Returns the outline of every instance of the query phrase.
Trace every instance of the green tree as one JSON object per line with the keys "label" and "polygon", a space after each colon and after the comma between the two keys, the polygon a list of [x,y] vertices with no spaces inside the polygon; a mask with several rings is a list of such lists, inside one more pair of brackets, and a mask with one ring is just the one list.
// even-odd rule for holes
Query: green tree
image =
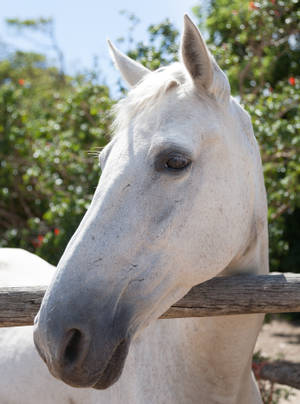
{"label": "green tree", "polygon": [[[65,70],[65,66],[64,55],[58,44],[55,33],[55,24],[53,18],[45,18],[29,19],[21,20],[17,18],[9,18],[11,19],[6,19],[6,23],[10,28],[14,29],[17,34],[22,34],[23,39],[26,38],[30,41],[38,45],[42,45],[43,49],[48,48],[46,49],[51,50],[55,53],[59,66],[59,74],[61,79],[64,80]],[[42,44],[36,43],[35,36],[34,34],[37,32],[43,36],[45,40]]]}
{"label": "green tree", "polygon": [[97,159],[88,152],[106,144],[109,138],[110,110],[112,103],[107,87],[97,84],[85,77],[72,78],[66,76],[62,82],[60,72],[54,67],[48,66],[44,56],[32,53],[17,52],[0,62],[0,155],[1,165],[0,188],[0,246],[21,247],[34,252],[56,265],[68,241],[78,225],[92,197],[100,174]]}

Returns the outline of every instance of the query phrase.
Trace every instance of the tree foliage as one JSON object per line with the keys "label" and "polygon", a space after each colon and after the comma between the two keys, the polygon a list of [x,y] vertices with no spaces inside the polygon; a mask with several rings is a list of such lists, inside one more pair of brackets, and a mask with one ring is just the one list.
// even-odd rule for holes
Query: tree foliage
{"label": "tree foliage", "polygon": [[[90,77],[62,77],[61,69],[49,66],[45,57],[35,53],[16,52],[0,61],[0,141],[1,168],[0,187],[0,240],[1,246],[19,246],[35,252],[51,262],[56,263],[80,220],[91,199],[100,173],[96,160],[89,155],[88,150],[106,145],[111,120],[110,109],[113,103],[107,87],[100,85]],[[229,77],[233,95],[239,98],[252,117],[254,129],[261,148],[269,203],[270,245],[271,268],[286,271],[300,271],[300,209],[299,186],[300,163],[299,106],[299,64],[300,56],[298,20],[300,15],[298,0],[263,0],[255,2],[245,2],[241,0],[212,0],[205,12],[198,5],[193,9],[194,17],[207,38],[212,52]],[[122,46],[127,46],[127,53],[152,70],[178,59],[179,31],[168,19],[148,28],[148,41],[144,42],[134,40],[134,29],[139,20],[132,14],[127,14],[130,21],[129,34]],[[11,19],[8,24],[19,29],[37,30],[41,28],[48,33],[54,28],[50,19],[20,21]]]}
{"label": "tree foliage", "polygon": [[56,264],[88,205],[98,181],[100,171],[97,160],[88,152],[107,144],[110,120],[110,110],[112,103],[107,87],[95,84],[91,81],[80,78],[76,80],[69,78],[62,83],[58,69],[45,66],[45,59],[40,55],[17,52],[9,59],[0,62],[0,142],[1,164],[0,189],[0,222],[2,246],[17,246],[33,251],[49,261]]}

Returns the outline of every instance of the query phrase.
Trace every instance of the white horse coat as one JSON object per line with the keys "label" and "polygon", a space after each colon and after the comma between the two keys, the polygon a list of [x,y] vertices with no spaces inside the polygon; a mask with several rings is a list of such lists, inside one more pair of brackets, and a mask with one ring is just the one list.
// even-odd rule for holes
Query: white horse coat
{"label": "white horse coat", "polygon": [[[248,115],[231,97],[227,79],[210,55],[196,27],[186,16],[182,47],[183,63],[152,73],[120,53],[111,45],[113,57],[123,76],[133,88],[125,102],[121,102],[117,109],[116,134],[101,156],[103,172],[91,206],[60,261],[56,275],[48,289],[36,322],[35,342],[42,357],[55,376],[74,386],[93,387],[101,390],[72,389],[44,375],[45,365],[35,363],[37,379],[42,376],[38,400],[43,395],[42,403],[53,402],[154,404],[261,404],[261,399],[251,371],[252,354],[263,315],[250,315],[195,319],[157,320],[160,315],[195,285],[215,276],[242,273],[266,273],[268,269],[268,250],[266,201],[260,157]],[[34,399],[23,375],[22,398],[26,404],[25,391]],[[3,402],[19,402],[6,395]],[[34,378],[34,388],[38,388],[39,382]]]}

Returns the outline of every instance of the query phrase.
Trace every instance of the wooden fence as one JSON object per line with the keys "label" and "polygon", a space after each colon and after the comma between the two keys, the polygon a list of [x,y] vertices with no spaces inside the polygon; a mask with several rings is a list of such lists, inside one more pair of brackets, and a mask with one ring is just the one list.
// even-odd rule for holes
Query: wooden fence
{"label": "wooden fence", "polygon": [[[300,274],[286,274],[273,273],[268,275],[246,275],[227,277],[217,277],[193,288],[186,296],[172,306],[160,318],[173,318],[219,316],[258,313],[273,313],[300,312]],[[47,286],[36,286],[34,287],[18,287],[0,288],[0,327],[5,327],[31,325],[39,308]],[[300,389],[300,364],[283,361],[275,361],[277,362],[260,364],[260,378],[294,387]]]}
{"label": "wooden fence", "polygon": [[[285,274],[273,273],[268,275],[249,275],[226,277],[216,277],[195,287],[182,299],[173,305],[161,318],[175,318],[216,316],[257,313],[271,313],[300,312],[300,274]],[[33,287],[20,287],[0,288],[0,327],[32,325],[35,316],[39,309],[46,287],[41,285]]]}

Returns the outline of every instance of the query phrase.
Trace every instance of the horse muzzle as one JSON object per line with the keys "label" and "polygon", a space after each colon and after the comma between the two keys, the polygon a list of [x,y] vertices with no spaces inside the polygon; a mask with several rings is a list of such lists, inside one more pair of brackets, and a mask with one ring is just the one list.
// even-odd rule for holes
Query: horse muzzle
{"label": "horse muzzle", "polygon": [[76,326],[74,318],[67,321],[64,315],[64,321],[58,321],[60,316],[54,315],[53,310],[47,318],[42,309],[35,321],[34,334],[34,342],[37,349],[52,375],[70,385],[74,387],[92,387],[96,389],[105,389],[109,387],[117,381],[121,375],[129,349],[130,339],[127,334],[128,327],[124,324],[124,314],[120,320],[114,318],[111,322],[106,318],[99,322],[99,317],[96,325],[92,320],[86,319],[85,323],[81,321],[80,326]]}

